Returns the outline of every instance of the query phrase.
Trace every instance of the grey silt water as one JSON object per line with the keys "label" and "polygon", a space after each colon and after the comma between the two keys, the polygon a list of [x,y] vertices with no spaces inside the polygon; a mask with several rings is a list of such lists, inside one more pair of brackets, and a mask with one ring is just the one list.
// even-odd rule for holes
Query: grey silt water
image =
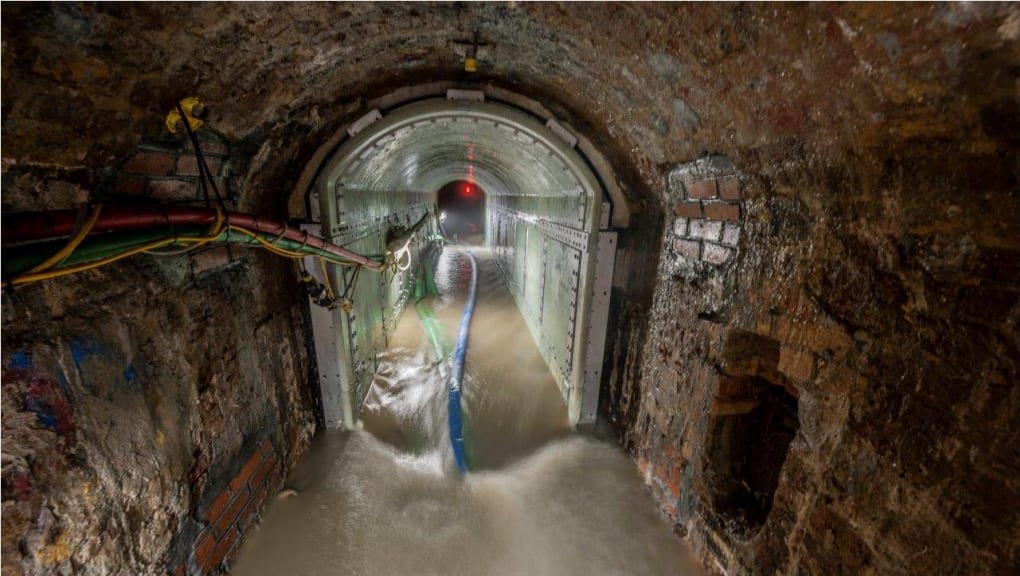
{"label": "grey silt water", "polygon": [[[403,313],[362,409],[362,430],[321,434],[287,481],[297,494],[273,502],[259,530],[245,543],[233,575],[496,575],[625,574],[672,575],[697,573],[682,542],[659,517],[632,461],[614,444],[570,431],[563,399],[506,288],[496,264],[484,249],[474,248],[478,264],[478,298],[472,323],[463,390],[471,472],[464,477],[457,472],[449,444],[446,416],[446,381],[450,359],[435,359],[412,304]],[[435,279],[441,295],[428,301],[454,341],[471,272],[465,257],[447,248],[439,260]]]}

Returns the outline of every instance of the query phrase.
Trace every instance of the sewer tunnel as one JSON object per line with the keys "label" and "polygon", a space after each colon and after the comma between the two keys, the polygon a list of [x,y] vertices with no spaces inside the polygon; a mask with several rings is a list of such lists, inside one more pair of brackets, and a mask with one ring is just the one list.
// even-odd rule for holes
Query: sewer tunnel
{"label": "sewer tunnel", "polygon": [[[1012,3],[849,4],[493,3],[3,4],[2,566],[4,574],[108,574],[321,573],[322,563],[343,573],[602,573],[666,572],[684,563],[683,543],[707,572],[731,574],[1016,574],[1020,515],[1018,288],[1018,76],[1020,17]],[[462,426],[449,417],[450,374],[472,285],[477,295],[461,374]],[[443,228],[449,192],[477,186],[481,214]]]}
{"label": "sewer tunnel", "polygon": [[[338,243],[367,254],[385,251],[386,231],[397,224],[408,228],[425,217],[442,218],[439,201],[444,189],[463,182],[460,193],[473,189],[484,203],[484,218],[475,217],[476,233],[493,253],[509,289],[560,388],[575,424],[595,422],[617,233],[609,226],[612,202],[589,163],[576,148],[577,139],[554,118],[542,118],[506,103],[487,101],[482,91],[451,90],[445,95],[401,106],[385,114],[374,109],[347,128],[348,138],[318,172],[309,203],[321,229]],[[411,292],[414,275],[404,269],[391,281],[361,284],[351,311],[313,311],[319,366],[327,425],[353,425],[388,337]],[[357,270],[336,269],[330,282],[338,286],[349,285]],[[416,262],[421,241],[408,248],[410,261]]]}
{"label": "sewer tunnel", "polygon": [[[349,296],[346,305],[310,308],[325,426],[350,430],[353,436],[327,434],[312,450],[308,464],[295,470],[292,501],[280,503],[236,560],[238,574],[318,574],[337,563],[336,573],[404,572],[517,574],[537,570],[552,573],[591,573],[632,569],[651,574],[691,570],[683,550],[657,523],[610,448],[570,435],[570,428],[595,424],[618,230],[611,229],[612,202],[590,162],[576,149],[578,138],[559,122],[472,90],[450,90],[445,94],[365,114],[344,129],[343,140],[318,169],[306,195],[311,217],[304,227],[360,254],[394,253],[391,271],[369,276],[359,267],[303,264]],[[583,534],[584,546],[548,548],[559,533]],[[311,518],[297,512],[307,500],[330,503]],[[435,534],[423,556],[420,534]],[[627,536],[605,526],[630,524]],[[586,498],[605,501],[598,509],[584,505]],[[396,462],[376,441],[396,450]],[[638,554],[637,541],[655,551]],[[454,469],[468,477],[456,482]]]}

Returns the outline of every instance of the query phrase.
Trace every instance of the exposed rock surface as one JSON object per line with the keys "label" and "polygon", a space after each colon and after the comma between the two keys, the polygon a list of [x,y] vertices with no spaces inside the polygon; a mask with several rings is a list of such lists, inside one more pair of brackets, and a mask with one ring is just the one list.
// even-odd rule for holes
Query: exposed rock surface
{"label": "exposed rock surface", "polygon": [[177,550],[171,546],[207,508],[212,497],[266,436],[281,447],[293,463],[307,446],[315,425],[309,395],[306,351],[300,327],[303,314],[292,295],[282,294],[266,280],[279,272],[279,263],[250,255],[228,269],[192,281],[189,273],[171,264],[158,267],[142,261],[5,293],[3,328],[3,574],[76,573],[115,574],[164,573],[167,566],[188,560],[190,541]]}
{"label": "exposed rock surface", "polygon": [[[603,404],[669,515],[705,559],[733,573],[1006,573],[1020,569],[1020,437],[1020,345],[1017,338],[1020,228],[1020,11],[1011,4],[706,5],[366,4],[334,5],[3,5],[3,208],[67,207],[104,187],[104,169],[159,132],[172,101],[196,93],[211,105],[210,126],[237,144],[233,153],[242,205],[282,216],[301,169],[322,141],[365,109],[362,102],[398,86],[443,79],[495,84],[540,99],[608,155],[639,212],[623,239]],[[224,469],[244,437],[232,400],[259,381],[267,392],[305,375],[301,324],[282,268],[254,262],[214,280],[199,294],[166,291],[152,271],[106,274],[4,296],[4,360],[21,345],[33,349],[32,371],[4,374],[4,499],[19,485],[7,472],[9,442],[45,454],[46,502],[67,502],[55,512],[38,496],[20,496],[4,503],[4,568],[67,558],[113,544],[93,536],[111,525],[139,540],[130,553],[109,548],[105,560],[127,572],[153,570],[189,501],[184,475],[197,445]],[[681,274],[673,251],[675,203],[665,175],[707,152],[725,154],[742,175],[738,249],[724,265]],[[741,427],[765,426],[753,393],[778,385],[796,406],[796,435],[774,458],[785,458],[767,517],[759,526],[722,508],[711,475],[760,469],[765,489],[771,466],[717,462]],[[137,376],[155,385],[160,406],[192,406],[198,387],[214,382],[234,439],[213,450],[205,409],[181,408],[177,419],[150,412],[140,385],[107,401],[103,391],[85,391],[64,343],[92,332],[114,353],[103,370],[120,370],[153,337],[151,373]],[[109,460],[133,439],[149,448],[161,419],[168,448],[128,451],[134,467],[150,454],[161,460],[159,497],[115,496],[98,480],[118,467],[93,463],[90,449]],[[292,376],[263,382],[258,363],[221,371],[207,346],[228,344],[237,358],[255,358],[252,327],[279,315],[280,330],[291,342]],[[72,395],[96,406],[70,405],[74,426],[44,432],[18,423],[17,404],[33,386],[53,406],[60,406],[59,366],[64,367]],[[469,38],[476,28],[491,47],[476,76],[466,77],[449,42]],[[115,411],[143,421],[105,446],[110,409],[102,402],[127,402]],[[34,524],[38,541],[8,549],[8,517]],[[130,531],[130,498],[137,498],[153,527]],[[84,481],[109,509],[85,504]],[[107,478],[140,495],[143,481]],[[102,302],[118,319],[107,321],[92,302]],[[246,421],[272,413],[266,400]]]}

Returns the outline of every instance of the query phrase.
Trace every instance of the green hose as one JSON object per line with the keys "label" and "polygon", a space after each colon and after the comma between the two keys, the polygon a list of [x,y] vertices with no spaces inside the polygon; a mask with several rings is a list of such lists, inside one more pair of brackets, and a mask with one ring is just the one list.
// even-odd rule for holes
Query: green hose
{"label": "green hose", "polygon": [[[146,244],[168,237],[167,231],[162,230],[90,236],[84,241],[62,262],[53,268],[57,269],[82,264],[109,257]],[[5,278],[16,276],[23,273],[43,261],[66,245],[66,238],[53,242],[37,243],[4,250],[3,259],[3,274]],[[177,234],[182,237],[197,237],[201,235],[201,229],[196,228],[180,229]]]}
{"label": "green hose", "polygon": [[437,360],[442,360],[452,352],[452,347],[444,326],[432,309],[425,301],[425,297],[438,295],[438,289],[434,281],[434,276],[431,263],[423,263],[431,259],[427,256],[423,256],[422,274],[418,276],[415,288],[415,309]]}
{"label": "green hose", "polygon": [[[437,296],[439,292],[434,280],[433,264],[432,259],[433,253],[422,257],[423,269],[416,282],[415,291],[415,309],[436,358],[441,361],[453,354],[454,348],[448,334],[445,326],[424,298],[431,296]],[[461,428],[464,461],[462,471],[466,471],[474,468],[475,464],[470,432],[470,428],[465,421]],[[445,381],[449,378],[448,374],[443,373],[441,378]]]}
{"label": "green hose", "polygon": [[[204,227],[182,227],[171,232],[165,229],[90,236],[66,259],[53,269],[58,269],[86,263],[117,255],[129,250],[163,239],[175,238],[200,238],[206,236],[208,229]],[[4,251],[3,260],[3,276],[7,278],[14,277],[29,270],[62,248],[66,243],[65,238],[54,242],[38,243],[12,248]],[[307,255],[322,257],[331,262],[341,264],[353,264],[325,250],[285,238],[278,239],[274,236],[260,233],[261,238],[282,249]],[[256,239],[235,231],[224,231],[210,244],[240,244],[261,246]],[[171,248],[179,244],[173,242],[164,248]]]}

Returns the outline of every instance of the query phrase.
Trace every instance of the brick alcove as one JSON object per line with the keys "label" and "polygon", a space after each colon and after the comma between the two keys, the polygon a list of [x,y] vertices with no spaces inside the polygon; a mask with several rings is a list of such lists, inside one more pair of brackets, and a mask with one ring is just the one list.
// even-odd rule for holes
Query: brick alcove
{"label": "brick alcove", "polygon": [[726,378],[720,385],[720,392],[714,400],[707,441],[706,475],[708,479],[708,492],[712,506],[721,519],[741,533],[748,534],[763,525],[771,509],[774,495],[790,444],[799,430],[798,400],[784,388],[760,377]]}
{"label": "brick alcove", "polygon": [[751,332],[735,330],[728,335],[725,352],[726,364],[714,395],[707,429],[703,464],[705,500],[717,518],[734,534],[751,536],[764,524],[772,508],[773,499],[790,446],[800,428],[798,391],[779,370],[781,346],[777,340]]}

